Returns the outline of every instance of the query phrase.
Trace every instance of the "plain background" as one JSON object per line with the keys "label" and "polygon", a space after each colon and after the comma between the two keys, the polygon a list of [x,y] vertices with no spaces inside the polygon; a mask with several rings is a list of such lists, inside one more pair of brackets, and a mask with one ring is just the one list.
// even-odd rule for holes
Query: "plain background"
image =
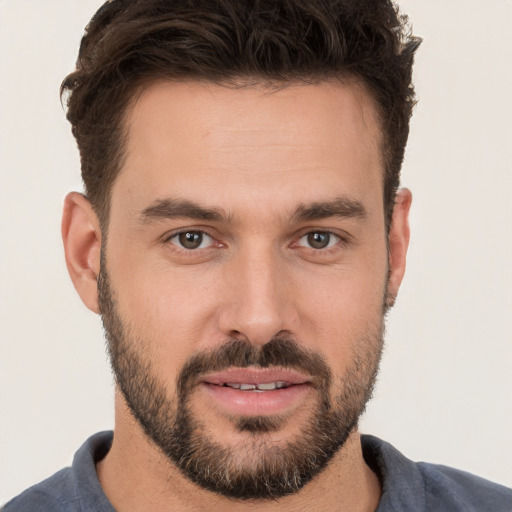
{"label": "plain background", "polygon": [[[512,0],[403,0],[400,5],[410,16],[415,32],[424,38],[415,69],[415,81],[420,102],[415,111],[402,182],[413,190],[412,235],[407,274],[398,302],[389,319],[386,350],[376,394],[363,421],[362,431],[383,437],[414,460],[426,460],[456,466],[510,486],[512,482],[512,98]],[[66,274],[60,239],[61,204],[67,190],[81,189],[78,155],[58,97],[59,82],[72,70],[83,28],[101,2],[93,0],[0,0],[0,503],[71,462],[73,453],[90,434],[113,426],[113,390],[99,319],[83,307]]]}

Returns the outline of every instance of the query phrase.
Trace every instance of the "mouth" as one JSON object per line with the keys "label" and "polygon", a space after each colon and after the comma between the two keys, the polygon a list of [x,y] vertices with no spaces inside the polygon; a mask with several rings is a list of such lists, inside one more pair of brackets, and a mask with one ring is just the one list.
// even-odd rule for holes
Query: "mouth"
{"label": "mouth", "polygon": [[294,370],[276,367],[264,368],[251,367],[243,368],[234,367],[220,372],[209,374],[202,380],[208,384],[223,387],[228,387],[243,391],[273,391],[281,389],[285,389],[293,386],[306,384],[311,382],[311,377]]}
{"label": "mouth", "polygon": [[283,381],[276,381],[278,382],[262,383],[253,384],[245,383],[233,383],[231,382],[222,384],[222,387],[229,387],[233,389],[237,389],[243,391],[251,391],[262,392],[271,391],[279,389],[284,389],[289,387],[293,384]]}
{"label": "mouth", "polygon": [[208,396],[210,403],[222,411],[231,415],[254,416],[283,414],[300,405],[301,401],[312,389],[312,379],[308,376],[293,370],[278,368],[231,368],[224,371],[208,375],[201,381],[201,387]]}

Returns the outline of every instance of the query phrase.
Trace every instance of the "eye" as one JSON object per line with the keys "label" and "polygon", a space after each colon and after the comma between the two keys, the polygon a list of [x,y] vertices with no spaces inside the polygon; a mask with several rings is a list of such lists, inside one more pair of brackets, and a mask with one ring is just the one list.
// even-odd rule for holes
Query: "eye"
{"label": "eye", "polygon": [[317,250],[327,249],[334,246],[340,241],[340,237],[330,232],[322,231],[314,231],[306,234],[299,239],[297,245],[310,248]]}
{"label": "eye", "polygon": [[214,242],[213,238],[201,231],[183,231],[175,234],[168,239],[172,243],[177,246],[184,249],[189,250],[203,249],[211,246]]}

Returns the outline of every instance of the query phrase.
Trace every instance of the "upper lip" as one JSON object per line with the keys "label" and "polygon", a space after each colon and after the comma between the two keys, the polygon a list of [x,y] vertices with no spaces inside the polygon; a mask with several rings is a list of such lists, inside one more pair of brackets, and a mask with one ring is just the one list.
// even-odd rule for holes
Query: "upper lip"
{"label": "upper lip", "polygon": [[289,385],[305,384],[311,381],[310,377],[295,370],[277,367],[263,368],[249,367],[247,368],[233,367],[222,371],[208,374],[201,380],[209,384],[220,385],[229,383],[260,384],[264,384],[276,382],[285,382]]}

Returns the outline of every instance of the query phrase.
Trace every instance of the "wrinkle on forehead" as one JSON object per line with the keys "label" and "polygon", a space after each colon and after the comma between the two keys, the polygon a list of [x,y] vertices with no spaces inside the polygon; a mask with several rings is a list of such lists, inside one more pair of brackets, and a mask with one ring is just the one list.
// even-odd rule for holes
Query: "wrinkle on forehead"
{"label": "wrinkle on forehead", "polygon": [[359,82],[347,84],[331,81],[314,85],[292,84],[271,92],[261,86],[233,89],[209,83],[188,83],[158,82],[147,88],[132,106],[127,119],[128,137],[125,165],[119,178],[124,181],[123,173],[130,177],[123,188],[124,204],[129,197],[138,198],[133,208],[139,211],[158,198],[177,197],[229,210],[258,201],[263,202],[276,213],[284,206],[291,211],[299,204],[330,200],[343,196],[364,202],[367,212],[382,206],[369,204],[368,194],[371,188],[382,187],[383,175],[379,148],[380,138],[378,115],[371,98]]}
{"label": "wrinkle on forehead", "polygon": [[[186,82],[158,81],[147,87],[136,96],[127,110],[126,121],[129,138],[133,122],[143,122],[149,113],[156,120],[159,114],[165,119],[166,115],[175,116],[180,126],[180,133],[193,132],[198,142],[207,142],[222,144],[224,138],[234,132],[246,135],[245,140],[240,140],[239,145],[240,149],[249,148],[259,145],[254,136],[267,135],[265,145],[269,147],[283,147],[287,146],[278,138],[283,128],[264,122],[278,110],[283,124],[301,109],[303,114],[312,111],[322,103],[327,109],[332,102],[341,103],[345,116],[349,115],[351,123],[362,126],[369,135],[365,141],[359,141],[367,144],[367,149],[380,148],[382,136],[377,105],[364,83],[354,78],[342,80],[331,80],[314,84],[299,82],[284,83],[277,87],[264,83],[251,83],[247,86],[235,87],[201,81]],[[324,118],[310,116],[310,124],[297,126],[287,125],[287,131],[306,135],[325,124]],[[161,106],[168,103],[169,96],[173,98],[172,111]],[[307,99],[299,106],[296,100],[299,95]],[[235,117],[226,114],[226,105],[230,112],[235,111],[239,114]],[[144,116],[141,116],[139,105],[144,102]],[[254,116],[260,106],[266,105],[270,106],[259,110],[259,117]],[[252,107],[251,116],[246,117],[243,113]],[[350,101],[347,97],[347,92],[357,101]],[[346,94],[338,94],[341,89]],[[318,91],[326,93],[319,96]]]}

